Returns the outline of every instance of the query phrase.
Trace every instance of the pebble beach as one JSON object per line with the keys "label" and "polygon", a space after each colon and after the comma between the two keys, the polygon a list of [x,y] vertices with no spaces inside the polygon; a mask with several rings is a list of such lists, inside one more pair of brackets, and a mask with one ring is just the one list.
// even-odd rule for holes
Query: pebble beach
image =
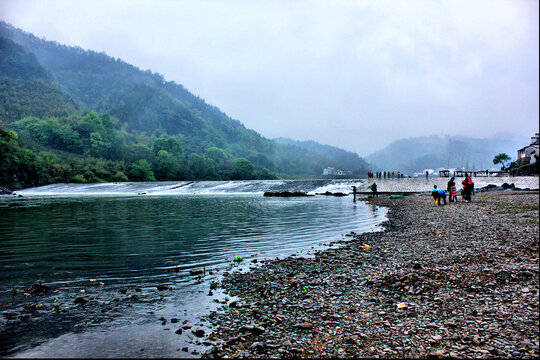
{"label": "pebble beach", "polygon": [[475,195],[472,202],[459,202],[435,207],[431,196],[420,194],[397,199],[382,197],[365,200],[371,205],[389,208],[383,231],[360,234],[347,234],[346,239],[310,257],[291,257],[273,261],[244,272],[229,272],[218,286],[234,298],[206,317],[213,330],[205,336],[204,343],[209,346],[204,358],[250,357],[259,358],[323,357],[400,358],[450,357],[467,358],[539,358],[539,271],[538,254],[539,224],[539,191],[491,191]]}

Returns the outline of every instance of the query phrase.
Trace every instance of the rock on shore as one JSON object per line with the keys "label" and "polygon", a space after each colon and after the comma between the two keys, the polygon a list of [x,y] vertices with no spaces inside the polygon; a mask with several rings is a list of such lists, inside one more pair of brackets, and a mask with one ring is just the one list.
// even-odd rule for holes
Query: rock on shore
{"label": "rock on shore", "polygon": [[340,247],[316,253],[314,258],[288,258],[272,262],[246,273],[235,272],[225,277],[221,285],[229,294],[239,298],[234,306],[224,306],[220,312],[212,312],[207,318],[215,329],[206,339],[216,345],[208,349],[205,357],[391,357],[460,357],[483,358],[505,357],[538,358],[539,337],[538,197],[538,192],[528,193],[486,193],[474,197],[471,203],[461,202],[435,207],[429,196],[410,196],[404,199],[379,198],[372,201],[373,205],[388,206],[388,218],[383,232],[354,235]]}

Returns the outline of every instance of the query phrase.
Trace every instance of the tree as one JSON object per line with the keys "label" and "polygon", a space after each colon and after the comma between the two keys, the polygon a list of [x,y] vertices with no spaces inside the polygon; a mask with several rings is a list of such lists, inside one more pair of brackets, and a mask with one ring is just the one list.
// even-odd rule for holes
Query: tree
{"label": "tree", "polygon": [[157,155],[161,150],[165,150],[170,154],[176,157],[180,157],[183,153],[183,149],[182,145],[179,140],[173,137],[167,138],[159,138],[155,140],[152,146],[152,152]]}
{"label": "tree", "polygon": [[231,166],[232,174],[231,178],[234,180],[238,180],[253,179],[254,175],[255,168],[253,164],[248,160],[244,158],[237,158],[232,161]]}
{"label": "tree", "polygon": [[207,164],[205,159],[203,156],[193,153],[189,155],[188,162],[188,167],[193,179],[204,179],[207,174]]}
{"label": "tree", "polygon": [[206,150],[207,158],[208,159],[212,159],[215,163],[216,167],[221,168],[223,168],[228,158],[228,156],[225,151],[217,147],[211,147]]}
{"label": "tree", "polygon": [[157,180],[177,180],[180,175],[180,170],[181,165],[179,160],[165,150],[160,150],[157,155],[154,165],[154,170]]}
{"label": "tree", "polygon": [[128,177],[121,171],[119,171],[114,175],[113,180],[113,181],[118,182],[125,182],[129,181]]}
{"label": "tree", "polygon": [[500,153],[494,157],[493,162],[495,164],[500,164],[502,165],[501,170],[504,170],[505,168],[504,164],[512,159],[505,153]]}
{"label": "tree", "polygon": [[134,180],[139,181],[154,181],[156,180],[150,163],[146,160],[139,160],[131,165],[129,168],[129,177]]}

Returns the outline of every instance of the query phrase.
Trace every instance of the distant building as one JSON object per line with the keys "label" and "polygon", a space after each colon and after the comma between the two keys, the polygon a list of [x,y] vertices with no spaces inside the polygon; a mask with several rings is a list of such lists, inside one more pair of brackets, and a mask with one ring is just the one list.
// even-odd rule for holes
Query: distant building
{"label": "distant building", "polygon": [[323,175],[336,175],[341,176],[348,175],[352,175],[352,171],[348,170],[342,170],[336,169],[332,167],[328,167],[328,168],[323,169]]}
{"label": "distant building", "polygon": [[333,167],[329,167],[324,169],[323,170],[323,175],[335,175],[337,174],[335,169]]}
{"label": "distant building", "polygon": [[534,163],[538,160],[539,154],[539,133],[535,133],[535,136],[531,137],[531,144],[522,148],[517,151],[517,160],[520,165],[530,164]]}

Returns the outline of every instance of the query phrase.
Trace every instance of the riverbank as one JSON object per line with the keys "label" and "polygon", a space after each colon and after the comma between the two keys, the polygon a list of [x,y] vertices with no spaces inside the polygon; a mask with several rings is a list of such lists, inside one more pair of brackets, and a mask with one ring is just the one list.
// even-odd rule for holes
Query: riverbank
{"label": "riverbank", "polygon": [[431,355],[457,357],[538,357],[539,325],[538,211],[539,192],[505,192],[480,193],[469,203],[461,202],[435,207],[430,196],[412,195],[402,199],[376,198],[370,204],[388,207],[388,221],[384,223],[385,231],[376,233],[350,234],[351,240],[317,253],[311,258],[292,257],[275,261],[245,273],[235,272],[224,277],[221,285],[230,295],[240,298],[207,317],[214,330],[205,340],[207,344],[214,344],[205,356],[215,357],[426,357]]}

